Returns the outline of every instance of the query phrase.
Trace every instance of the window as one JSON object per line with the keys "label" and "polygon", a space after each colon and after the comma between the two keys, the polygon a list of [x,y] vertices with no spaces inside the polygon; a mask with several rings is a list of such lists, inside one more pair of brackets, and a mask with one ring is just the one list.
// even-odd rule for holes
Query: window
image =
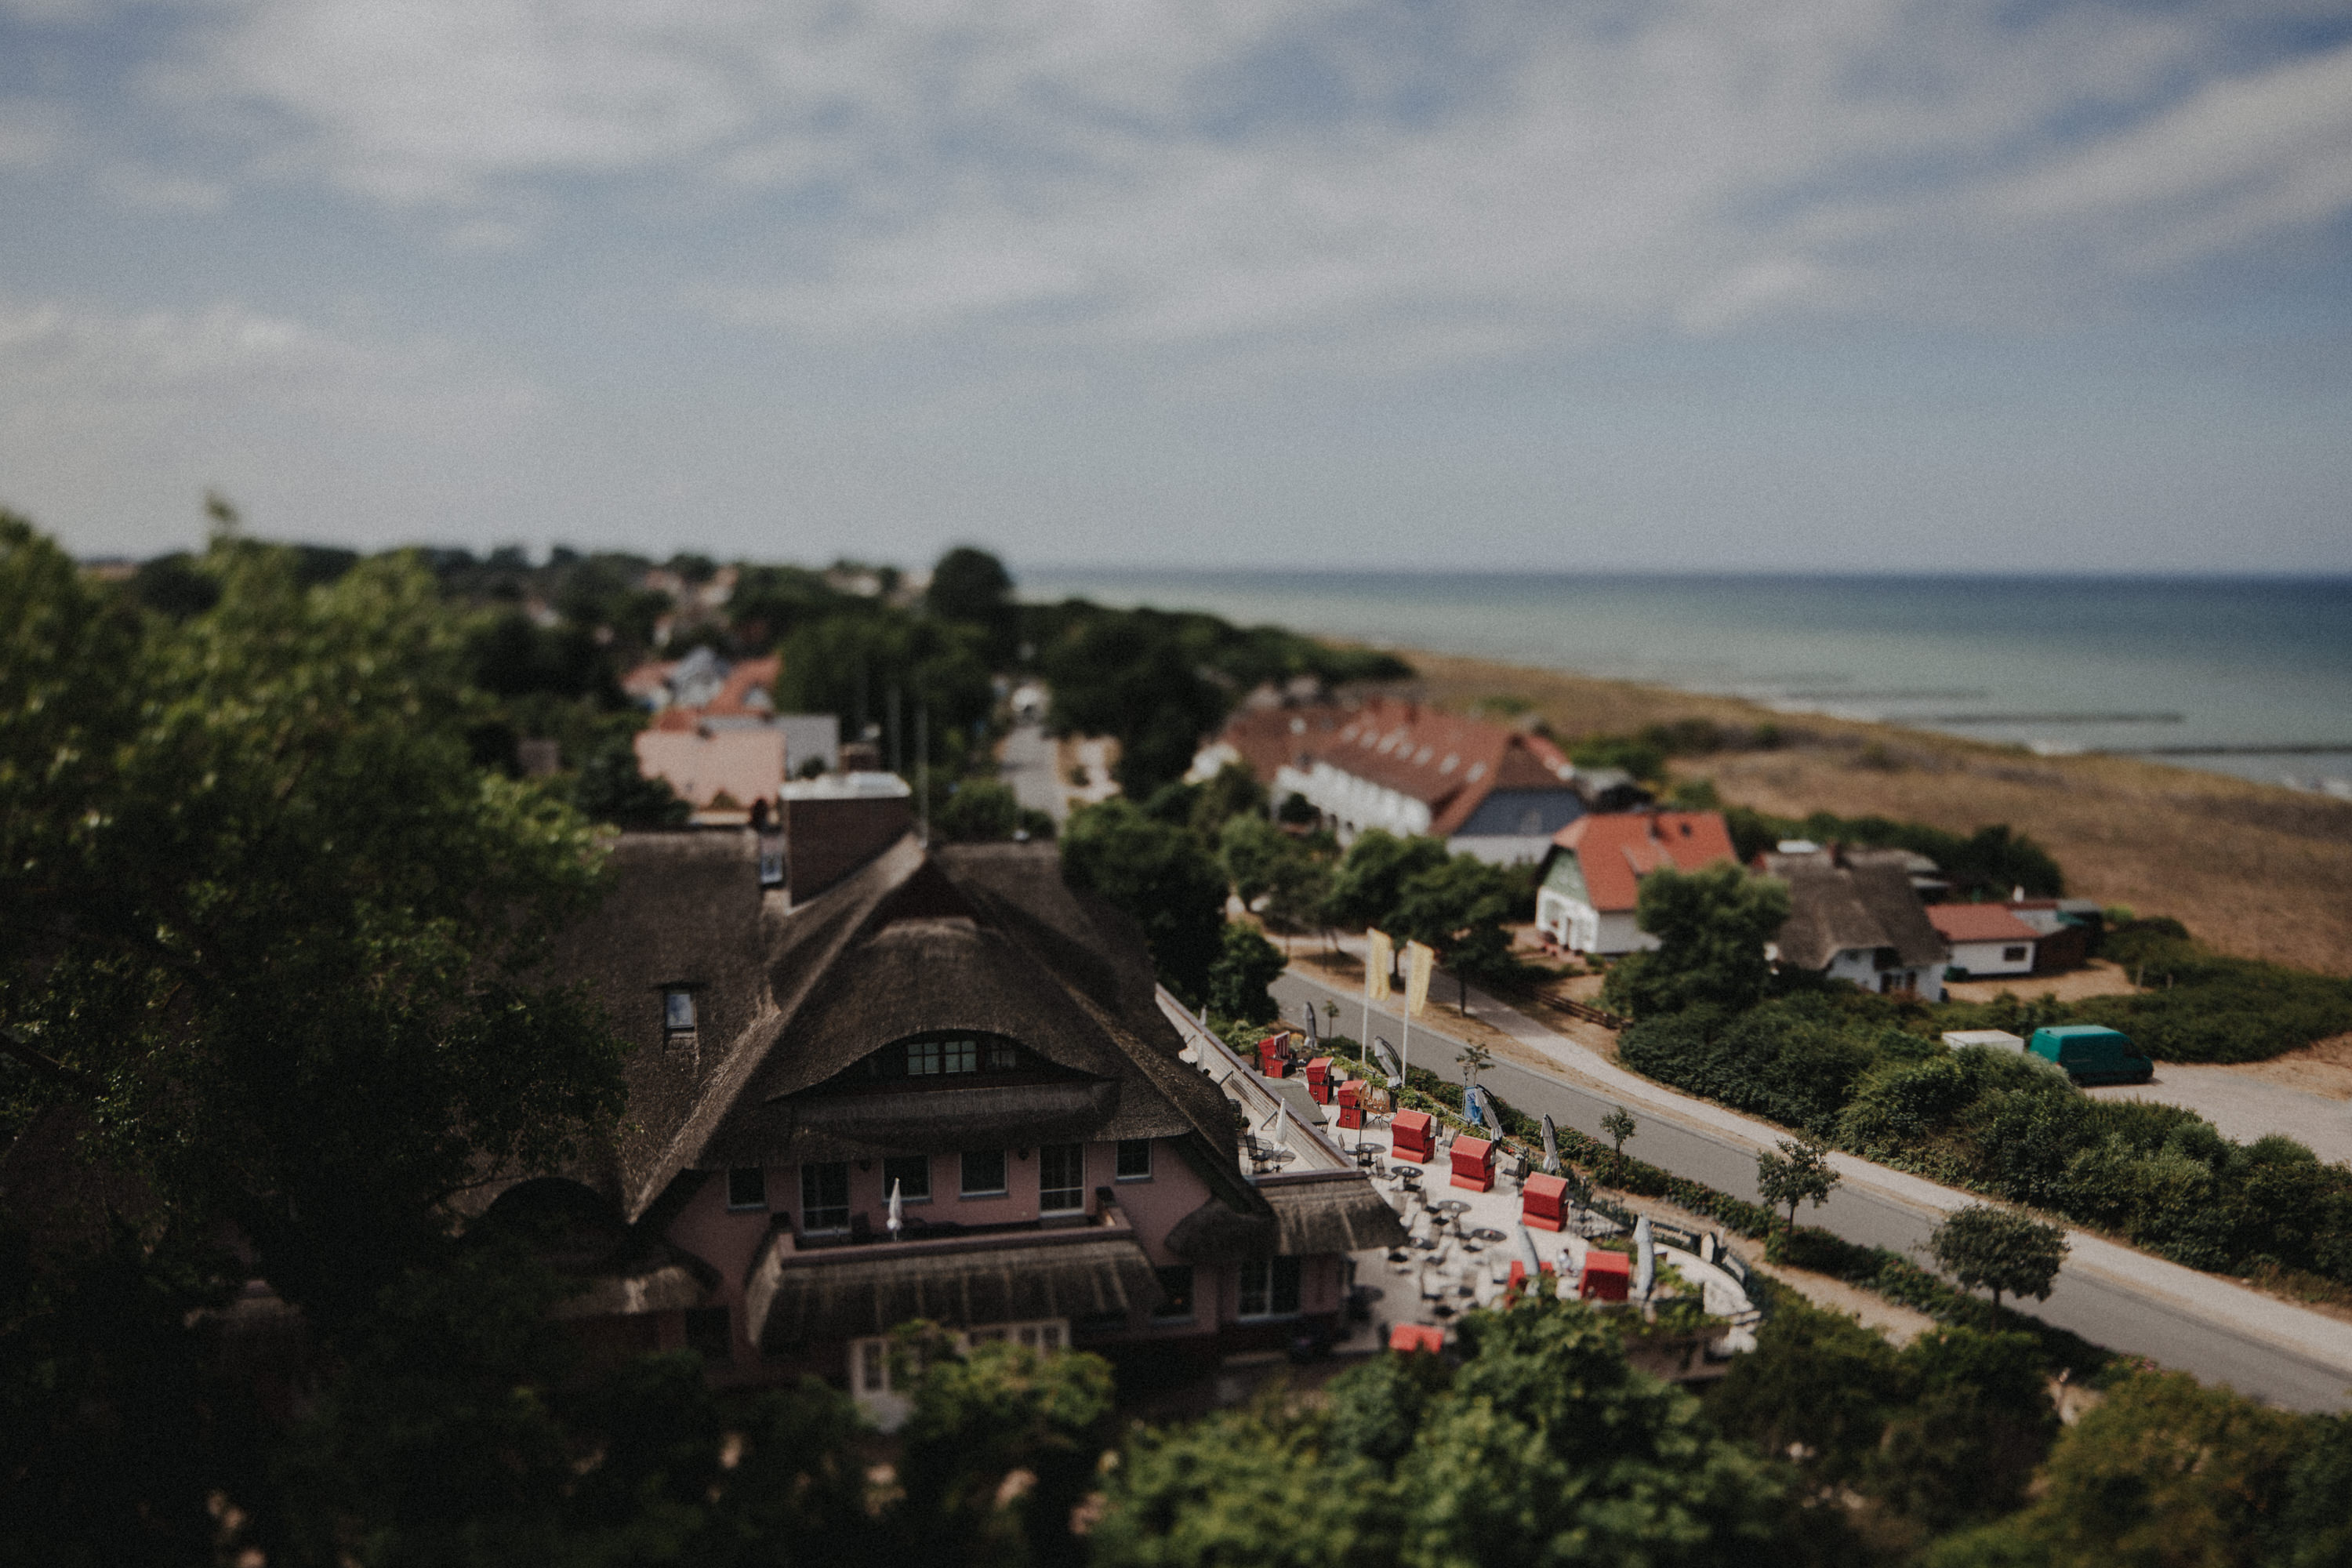
{"label": "window", "polygon": [[1191,1321],[1194,1318],[1194,1270],[1190,1265],[1161,1268],[1154,1270],[1164,1300],[1151,1313],[1155,1320],[1170,1321]]}
{"label": "window", "polygon": [[762,888],[782,887],[785,880],[785,842],[782,834],[762,834],[759,840],[759,882]]}
{"label": "window", "polygon": [[1244,1319],[1292,1315],[1299,1311],[1301,1260],[1294,1257],[1244,1260],[1240,1267],[1239,1316]]}
{"label": "window", "polygon": [[2020,963],[2027,960],[2029,949],[2021,945],[2003,948],[2003,961],[2007,963]]}
{"label": "window", "polygon": [[901,1041],[874,1053],[863,1062],[864,1076],[875,1079],[928,1078],[1012,1070],[1024,1065],[1024,1055],[1016,1042],[999,1037],[959,1036]]}
{"label": "window", "polygon": [[685,1331],[688,1346],[702,1355],[706,1362],[725,1363],[732,1360],[734,1351],[730,1310],[722,1306],[689,1309],[685,1313]]}
{"label": "window", "polygon": [[1007,1191],[1004,1151],[1000,1150],[963,1152],[961,1157],[961,1195],[967,1197],[1003,1195]]}
{"label": "window", "polygon": [[1117,1143],[1115,1178],[1121,1182],[1149,1180],[1151,1175],[1152,1143],[1149,1139],[1137,1140],[1121,1140]]}
{"label": "window", "polygon": [[728,1174],[727,1206],[731,1210],[765,1209],[767,1205],[764,1168],[754,1166],[730,1168]]}
{"label": "window", "polygon": [[903,1203],[928,1203],[930,1199],[930,1157],[926,1154],[887,1157],[883,1163],[883,1191],[886,1200],[896,1184]]}
{"label": "window", "polygon": [[672,987],[664,992],[663,1015],[666,1032],[672,1034],[692,1033],[697,1027],[697,1010],[695,994],[687,988]]}
{"label": "window", "polygon": [[813,1233],[835,1232],[846,1229],[849,1224],[848,1168],[845,1163],[813,1163],[801,1165],[802,1229]]}
{"label": "window", "polygon": [[1043,1214],[1065,1214],[1083,1211],[1085,1205],[1085,1151],[1083,1143],[1043,1145],[1039,1151],[1040,1209]]}

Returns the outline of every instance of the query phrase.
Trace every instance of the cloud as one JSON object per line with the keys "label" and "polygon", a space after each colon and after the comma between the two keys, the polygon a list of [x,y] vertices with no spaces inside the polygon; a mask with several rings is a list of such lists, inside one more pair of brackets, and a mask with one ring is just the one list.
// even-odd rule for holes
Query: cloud
{"label": "cloud", "polygon": [[203,310],[127,312],[77,301],[0,300],[0,470],[9,489],[0,503],[26,509],[91,541],[145,543],[194,527],[194,511],[166,519],[155,508],[186,503],[209,483],[247,478],[315,500],[332,533],[351,529],[349,493],[370,493],[359,521],[403,503],[436,471],[453,477],[497,462],[505,445],[532,431],[545,401],[530,385],[446,343],[369,340],[226,301]]}
{"label": "cloud", "polygon": [[1670,0],[1640,6],[1398,0],[226,0],[144,77],[167,114],[246,146],[254,177],[317,180],[423,220],[451,248],[528,247],[556,209],[688,224],[697,212],[764,232],[757,260],[704,267],[681,292],[715,315],[821,337],[1018,330],[1024,341],[1139,346],[1414,342],[1471,354],[1643,333],[1721,334],[1792,313],[2018,318],[2080,304],[2120,279],[2208,255],[2246,253],[2352,212],[2352,67],[2344,49],[2297,55],[2277,42],[2309,5],[2067,4],[2027,12],[1998,0]]}

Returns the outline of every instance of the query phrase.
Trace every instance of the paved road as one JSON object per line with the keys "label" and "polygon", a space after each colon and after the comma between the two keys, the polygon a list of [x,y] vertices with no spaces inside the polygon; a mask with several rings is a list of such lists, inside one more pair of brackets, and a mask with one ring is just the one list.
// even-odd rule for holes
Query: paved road
{"label": "paved road", "polygon": [[[2315,1411],[2352,1409],[2352,1325],[2086,1235],[2071,1233],[2072,1253],[2048,1302],[2033,1304],[2034,1315],[2113,1350],[2147,1357],[2289,1408]],[[1634,1111],[1640,1127],[1627,1152],[1691,1180],[1754,1201],[1757,1152],[1786,1133],[1627,1073],[1591,1051],[1473,991],[1472,1005],[1480,1016],[1553,1060],[1555,1070],[1539,1071],[1497,1059],[1483,1078],[1501,1098],[1530,1115],[1550,1113],[1557,1123],[1603,1139],[1599,1119],[1621,1104]],[[1979,1199],[1848,1156],[1837,1155],[1842,1184],[1825,1205],[1802,1216],[1852,1241],[1907,1252],[1921,1247],[1940,1215]],[[1297,1019],[1306,1000],[1339,1001],[1339,1028],[1353,1034],[1362,1016],[1360,995],[1337,990],[1309,972],[1293,968],[1271,987],[1286,1017]],[[1412,1055],[1421,1065],[1450,1073],[1458,1048],[1433,1008],[1430,1018],[1413,1021]],[[1399,1014],[1374,1007],[1372,1031],[1398,1044],[1403,1036]]]}
{"label": "paved road", "polygon": [[2250,1143],[2268,1134],[2284,1134],[2307,1145],[2325,1162],[2352,1161],[2352,1104],[2265,1080],[2223,1067],[2161,1062],[2150,1084],[2103,1086],[2086,1090],[2096,1099],[2145,1100],[2194,1110],[2231,1139]]}
{"label": "paved road", "polygon": [[1067,816],[1067,804],[1057,772],[1057,746],[1038,723],[1017,724],[1003,743],[1001,771],[1022,807],[1045,812],[1058,823]]}

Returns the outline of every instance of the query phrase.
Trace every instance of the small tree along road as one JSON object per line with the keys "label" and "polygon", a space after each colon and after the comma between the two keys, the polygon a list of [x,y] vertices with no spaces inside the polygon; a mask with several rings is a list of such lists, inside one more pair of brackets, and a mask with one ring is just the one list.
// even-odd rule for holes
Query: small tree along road
{"label": "small tree along road", "polygon": [[1621,1104],[1601,1121],[1602,1131],[1612,1139],[1614,1154],[1613,1168],[1614,1178],[1622,1183],[1624,1163],[1622,1145],[1636,1135],[1638,1124],[1634,1117]]}
{"label": "small tree along road", "polygon": [[1809,1140],[1779,1142],[1780,1153],[1763,1152],[1758,1158],[1758,1184],[1759,1194],[1769,1208],[1787,1208],[1788,1217],[1784,1237],[1792,1239],[1796,1210],[1800,1203],[1809,1200],[1818,1209],[1839,1184],[1840,1178],[1829,1163],[1829,1150],[1822,1143]]}
{"label": "small tree along road", "polygon": [[1929,1248],[1937,1265],[1965,1289],[1988,1287],[1997,1308],[2004,1292],[2045,1300],[2069,1248],[2062,1230],[2017,1210],[1977,1205],[1950,1215],[1930,1234]]}

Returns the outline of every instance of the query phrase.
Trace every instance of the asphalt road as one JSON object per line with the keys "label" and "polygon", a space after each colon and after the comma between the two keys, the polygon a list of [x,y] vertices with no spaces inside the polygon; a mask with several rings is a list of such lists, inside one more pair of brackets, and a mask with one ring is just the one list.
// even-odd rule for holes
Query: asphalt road
{"label": "asphalt road", "polygon": [[[2352,1409],[2352,1354],[2324,1358],[2307,1353],[2247,1321],[2317,1317],[2258,1298],[2233,1312],[2215,1282],[2092,1238],[2076,1237],[2074,1253],[2046,1302],[2027,1303],[2035,1316],[2114,1351],[2139,1355],[2287,1408],[2322,1412]],[[1775,1130],[1723,1113],[1686,1115],[1673,1091],[1645,1085],[1648,1100],[1496,1059],[1480,1080],[1515,1108],[1606,1142],[1600,1118],[1624,1103],[1640,1124],[1626,1152],[1654,1165],[1736,1196],[1756,1201],[1756,1151],[1779,1135]],[[1928,1233],[1941,1215],[1935,1194],[1948,1192],[1898,1173],[1841,1159],[1845,1179],[1822,1208],[1802,1211],[1801,1218],[1852,1241],[1921,1257]],[[1270,988],[1287,1018],[1297,1019],[1307,999],[1340,1003],[1339,1029],[1353,1035],[1361,1017],[1361,999],[1293,969]],[[1412,1030],[1415,1061],[1450,1075],[1460,1043],[1446,1035],[1434,1007]],[[1398,1015],[1373,1008],[1373,1030],[1396,1045],[1402,1031]],[[2352,1348],[2352,1331],[2329,1321],[2308,1325],[2324,1341]],[[1444,1040],[1442,1063],[1419,1049],[1423,1040]],[[1944,1207],[1969,1200],[1955,1193]]]}

